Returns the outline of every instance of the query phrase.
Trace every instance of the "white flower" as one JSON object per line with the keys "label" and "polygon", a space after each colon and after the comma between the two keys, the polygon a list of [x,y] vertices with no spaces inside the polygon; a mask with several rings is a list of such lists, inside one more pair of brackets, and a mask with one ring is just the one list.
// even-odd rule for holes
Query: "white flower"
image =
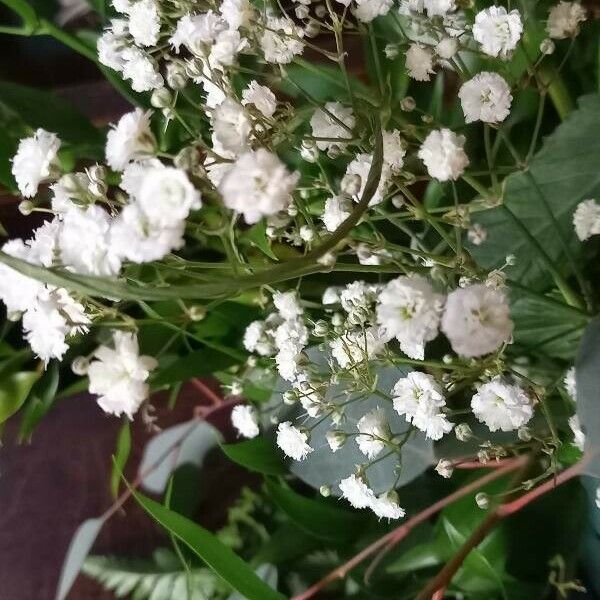
{"label": "white flower", "polygon": [[385,443],[390,437],[390,430],[383,410],[378,408],[364,415],[357,423],[357,428],[360,434],[355,438],[361,452],[370,459],[375,458],[385,447]]}
{"label": "white flower", "polygon": [[247,27],[251,25],[252,19],[254,16],[254,10],[251,3],[247,0],[223,0],[220,7],[220,13],[230,29],[237,29],[241,27]]}
{"label": "white flower", "polygon": [[292,193],[300,176],[296,173],[290,173],[276,155],[262,148],[248,152],[239,157],[232,167],[224,176],[219,186],[225,206],[243,215],[247,223],[254,223],[264,216],[272,215],[287,208],[292,200]]}
{"label": "white flower", "polygon": [[547,30],[550,37],[556,39],[563,39],[569,37],[575,37],[579,32],[579,25],[586,20],[586,14],[585,10],[580,3],[560,1],[557,5],[553,6],[548,17]]}
{"label": "white flower", "polygon": [[51,221],[47,221],[41,226],[35,230],[33,238],[27,241],[29,249],[27,261],[47,267],[52,267],[57,250],[57,241],[61,226],[61,222],[60,218],[56,217]]}
{"label": "white flower", "polygon": [[393,0],[355,0],[356,6],[353,10],[353,12],[357,19],[366,23],[370,22],[378,16],[387,14],[393,4]]}
{"label": "white flower", "polygon": [[146,216],[149,222],[158,227],[174,227],[187,218],[191,210],[199,209],[201,205],[200,194],[189,180],[185,171],[159,164],[144,168],[141,173],[140,184],[133,194],[140,208]]}
{"label": "white flower", "polygon": [[444,128],[443,129],[431,131],[423,142],[419,151],[418,156],[424,163],[430,176],[441,181],[456,180],[461,176],[465,169],[469,164],[469,160],[463,148],[466,138],[462,135],[458,135],[448,129]]}
{"label": "white flower", "polygon": [[302,460],[308,456],[314,449],[307,443],[308,438],[307,434],[302,432],[291,424],[291,422],[287,421],[279,424],[277,431],[277,445],[282,449],[285,454],[295,460]]}
{"label": "white flower", "polygon": [[385,131],[382,136],[383,140],[383,160],[388,166],[390,171],[394,174],[399,174],[404,164],[404,158],[406,154],[406,150],[399,130],[395,129],[391,131]]}
{"label": "white flower", "polygon": [[419,43],[411,43],[406,53],[406,60],[405,65],[409,75],[414,79],[418,81],[430,81],[430,74],[434,74],[433,67],[433,59],[434,55],[431,49]]}
{"label": "white flower", "polygon": [[442,330],[448,338],[454,351],[461,356],[470,357],[481,356],[495,351],[503,344],[510,341],[513,329],[508,302],[503,291],[491,288],[483,284],[477,284],[463,288],[458,288],[448,295],[441,325]]}
{"label": "white flower", "polygon": [[245,331],[243,339],[244,347],[250,352],[255,352],[262,356],[270,356],[276,351],[273,342],[272,335],[265,321],[256,320],[249,324]]}
{"label": "white flower", "polygon": [[326,439],[329,446],[333,453],[341,448],[345,443],[347,436],[344,432],[332,430],[326,432]]}
{"label": "white flower", "polygon": [[128,14],[131,9],[131,0],[111,0],[112,5],[116,11],[124,14]]}
{"label": "white flower", "polygon": [[216,69],[223,70],[223,67],[227,67],[233,65],[239,52],[246,48],[248,43],[246,39],[242,37],[237,30],[228,29],[219,33],[209,53],[208,62],[212,69]]}
{"label": "white flower", "polygon": [[211,115],[212,119],[213,133],[214,138],[223,149],[236,155],[243,152],[248,149],[248,141],[252,129],[251,122],[245,110],[242,105],[235,101],[230,99],[226,99],[213,110]]}
{"label": "white flower", "polygon": [[286,320],[293,319],[303,314],[303,310],[299,304],[296,291],[292,290],[287,292],[275,292],[273,295],[273,302],[278,311],[281,318]]}
{"label": "white flower", "polygon": [[[8,316],[25,311],[35,303],[39,294],[43,291],[44,287],[42,283],[34,279],[28,277],[2,263],[0,265],[0,297],[6,306]],[[2,251],[10,256],[30,262],[31,249],[20,239],[14,239],[5,243],[2,247]]]}
{"label": "white flower", "polygon": [[276,110],[277,102],[275,95],[268,87],[258,84],[257,80],[252,80],[242,92],[242,104],[245,105],[252,104],[265,118],[271,118]]}
{"label": "white flower", "polygon": [[146,382],[152,370],[156,368],[157,362],[154,358],[147,356],[140,356],[137,338],[133,333],[114,331],[113,336],[114,348],[104,345],[99,346],[94,353],[95,360],[90,363],[88,368],[89,386],[90,393],[99,395],[98,404],[105,412],[119,416],[124,413],[131,419],[142,403],[148,397],[149,387]]}
{"label": "white flower", "polygon": [[573,216],[573,223],[577,236],[582,242],[594,235],[600,234],[600,206],[594,199],[582,200],[578,205]]}
{"label": "white flower", "polygon": [[447,36],[443,38],[436,44],[435,49],[436,54],[442,59],[449,60],[454,57],[458,50],[459,45],[458,40],[452,37]]}
{"label": "white flower", "polygon": [[119,121],[117,125],[112,127],[107,136],[106,159],[109,166],[114,170],[122,171],[130,161],[146,157],[154,153],[156,145],[156,141],[150,129],[150,112],[145,112],[138,108],[132,112],[125,114]]}
{"label": "white flower", "polygon": [[260,432],[257,420],[256,410],[251,405],[237,405],[232,409],[231,416],[231,422],[240,435],[246,438],[253,438],[259,435]]}
{"label": "white flower", "polygon": [[566,373],[563,380],[563,383],[568,394],[573,401],[577,401],[576,376],[576,372],[575,367],[571,367]]}
{"label": "white flower", "polygon": [[444,17],[450,12],[455,10],[456,6],[454,0],[423,0],[423,5],[427,12],[429,17],[436,16],[440,16]]}
{"label": "white flower", "polygon": [[582,429],[580,421],[578,415],[573,415],[568,419],[568,423],[571,430],[574,436],[573,442],[578,449],[583,452],[585,445],[585,434]]}
{"label": "white flower", "polygon": [[412,424],[425,433],[427,437],[433,440],[438,440],[453,429],[453,425],[442,412],[445,402],[442,389],[433,376],[428,374],[414,371],[409,373],[406,377],[399,379],[392,390],[393,402],[393,407],[401,416],[405,416],[407,422]]}
{"label": "white flower", "polygon": [[401,350],[411,358],[423,360],[425,343],[434,339],[437,335],[444,302],[444,296],[436,293],[430,283],[423,277],[417,275],[412,277],[402,276],[388,282],[380,293],[377,308],[377,320],[384,329],[389,337],[395,337],[400,343]]}
{"label": "white flower", "polygon": [[355,508],[360,509],[370,507],[375,499],[375,496],[372,490],[366,484],[363,479],[354,474],[340,481],[339,488],[342,493],[342,496]]}
{"label": "white flower", "polygon": [[498,430],[507,431],[515,430],[524,425],[530,420],[533,414],[533,409],[531,401],[527,395],[519,386],[506,383],[499,375],[489,382],[480,386],[471,401],[471,407],[476,418],[483,423],[493,432]]}
{"label": "white flower", "polygon": [[523,30],[520,14],[518,10],[507,11],[503,6],[492,6],[476,14],[472,31],[475,40],[480,43],[484,53],[493,57],[499,57],[505,60],[509,58],[511,53],[516,47],[521,37]]}
{"label": "white flower", "polygon": [[371,501],[370,508],[380,519],[384,518],[391,519],[398,519],[405,516],[405,511],[398,503],[398,495],[394,490],[383,494]]}
{"label": "white flower", "polygon": [[123,52],[126,47],[124,36],[118,35],[110,30],[105,30],[98,40],[97,45],[98,58],[100,63],[112,69],[120,72],[124,68],[125,60],[123,56]]}
{"label": "white flower", "polygon": [[339,303],[340,299],[340,287],[336,286],[331,286],[326,288],[323,294],[322,300],[322,304],[326,306],[329,305]]}
{"label": "white flower", "polygon": [[374,301],[379,290],[378,287],[372,284],[368,284],[363,281],[356,281],[347,285],[340,293],[340,302],[344,310],[348,315],[348,322],[354,325],[361,325],[365,323],[370,319],[371,313],[371,305]]}
{"label": "white flower", "polygon": [[384,344],[380,333],[378,329],[372,327],[365,330],[360,329],[349,331],[330,342],[332,356],[336,360],[340,367],[344,369],[375,357],[383,348]]}
{"label": "white flower", "polygon": [[476,246],[481,245],[487,238],[488,233],[486,229],[478,223],[474,223],[474,224],[470,226],[467,233],[467,237],[469,242]]}
{"label": "white flower", "polygon": [[84,209],[75,206],[63,216],[63,223],[58,236],[58,243],[62,263],[77,273],[100,276],[110,276],[118,274],[122,263],[111,246],[110,239],[110,233],[111,219],[107,212],[98,206],[91,205]]}
{"label": "white flower", "polygon": [[57,155],[61,142],[56,134],[48,132],[39,128],[32,137],[21,139],[15,155],[12,160],[12,173],[16,180],[19,190],[24,197],[33,197],[37,192],[40,183],[51,176],[52,168],[58,165],[57,160]]}
{"label": "white flower", "polygon": [[170,43],[174,48],[178,54],[183,44],[192,53],[196,55],[203,55],[204,47],[212,45],[218,34],[224,30],[226,25],[223,19],[211,10],[201,14],[195,15],[188,14],[183,16],[177,23],[175,32],[169,40]]}
{"label": "white flower", "polygon": [[51,358],[62,359],[68,348],[65,339],[78,332],[85,332],[90,321],[86,315],[83,306],[71,298],[65,289],[50,290],[45,288],[38,296],[37,300],[23,313],[23,327],[26,339],[35,354],[46,364]]}
{"label": "white flower", "polygon": [[161,74],[159,73],[157,64],[150,55],[136,47],[129,47],[123,50],[122,57],[124,61],[122,71],[124,79],[130,79],[132,90],[139,92],[143,92],[161,88],[164,84],[164,80]]}
{"label": "white flower", "polygon": [[489,123],[496,123],[504,121],[509,114],[512,98],[508,84],[500,74],[490,72],[481,72],[470,80],[463,84],[458,92],[466,122],[470,123],[477,120]]}
{"label": "white flower", "polygon": [[158,10],[158,6],[154,0],[139,0],[130,7],[129,14],[129,31],[137,45],[142,46],[153,46],[157,44],[159,38],[160,28],[160,19]]}
{"label": "white flower", "polygon": [[[358,191],[352,195],[352,199],[356,202],[360,202],[364,192],[373,160],[373,155],[362,153],[357,155],[349,164],[346,171],[345,179],[354,176],[358,176],[360,183]],[[369,202],[369,206],[373,206],[382,202],[390,182],[390,173],[389,166],[384,162],[382,166],[382,170],[377,188]]]}
{"label": "white flower", "polygon": [[302,319],[296,318],[286,320],[277,327],[274,334],[275,344],[279,351],[289,352],[296,355],[300,354],[308,342],[308,331]]}
{"label": "white flower", "polygon": [[139,264],[159,260],[174,250],[182,248],[184,243],[185,220],[174,222],[167,226],[158,225],[149,219],[138,203],[135,202],[124,207],[111,226],[110,235],[110,243],[111,251],[123,260],[128,260]]}
{"label": "white flower", "polygon": [[434,470],[441,476],[445,478],[450,478],[453,472],[454,468],[452,462],[446,459],[441,458],[438,462]]}
{"label": "white flower", "polygon": [[356,255],[361,265],[380,265],[390,261],[392,257],[391,253],[385,249],[379,249],[365,243],[361,243],[356,246]]}
{"label": "white flower", "polygon": [[304,35],[304,31],[300,27],[296,26],[292,20],[284,17],[279,18],[275,17],[268,17],[266,23],[266,27],[260,39],[260,44],[266,61],[273,63],[286,64],[291,62],[295,56],[302,53],[304,48],[304,43],[301,41]]}
{"label": "white flower", "polygon": [[293,347],[283,347],[276,353],[275,360],[279,375],[286,381],[293,382],[297,379],[300,373],[299,363],[300,355]]}
{"label": "white flower", "polygon": [[334,146],[344,148],[346,144],[345,142],[352,138],[352,131],[356,123],[352,108],[344,106],[338,102],[327,102],[324,107],[317,109],[311,118],[310,123],[312,131],[312,135],[317,138],[331,138],[331,140],[320,140],[316,141],[317,147],[321,150],[326,150]]}
{"label": "white flower", "polygon": [[350,215],[352,211],[352,203],[348,198],[342,195],[336,195],[326,200],[323,214],[321,217],[327,231],[332,232],[336,230]]}

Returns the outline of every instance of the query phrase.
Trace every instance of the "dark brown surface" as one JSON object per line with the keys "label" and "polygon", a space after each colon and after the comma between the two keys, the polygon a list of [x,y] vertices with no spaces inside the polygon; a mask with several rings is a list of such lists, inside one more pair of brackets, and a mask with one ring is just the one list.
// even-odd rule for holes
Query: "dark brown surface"
{"label": "dark brown surface", "polygon": [[[121,423],[119,419],[104,415],[90,396],[81,395],[60,401],[40,425],[30,445],[16,446],[12,440],[17,423],[9,423],[5,444],[0,453],[0,600],[53,600],[61,565],[73,532],[83,520],[98,516],[112,504],[109,488],[111,456],[114,451],[116,436]],[[136,556],[146,556],[165,539],[162,533],[132,501],[125,505],[125,513],[115,515],[104,527],[93,549],[93,553]],[[198,519],[209,528],[222,525],[227,505],[237,496],[241,481],[239,473],[215,451],[207,460],[210,466],[199,485],[219,493],[206,494],[198,512]],[[164,427],[190,419],[195,405],[206,403],[200,392],[188,385],[184,389],[173,414],[161,409],[162,400],[157,400],[159,424]],[[108,600],[114,598],[85,577],[80,577],[69,596],[69,600]],[[132,425],[133,449],[126,474],[131,479],[134,474],[144,446],[150,436],[138,418]],[[209,421],[230,435],[228,428],[228,409],[213,414]]]}

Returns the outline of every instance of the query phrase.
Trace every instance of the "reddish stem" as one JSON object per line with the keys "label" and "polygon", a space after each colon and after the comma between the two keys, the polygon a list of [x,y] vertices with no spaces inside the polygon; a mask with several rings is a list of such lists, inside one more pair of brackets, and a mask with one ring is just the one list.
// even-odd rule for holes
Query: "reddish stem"
{"label": "reddish stem", "polygon": [[523,465],[527,459],[519,457],[509,464],[494,470],[473,482],[461,488],[430,506],[407,521],[402,525],[374,542],[345,563],[332,571],[319,581],[305,591],[293,597],[292,600],[307,600],[315,595],[332,582],[345,577],[348,572],[372,555],[381,550],[387,551],[407,536],[413,528],[425,521],[448,505],[471,493],[509,472]]}
{"label": "reddish stem", "polygon": [[489,461],[485,463],[482,463],[478,461],[463,461],[459,459],[455,462],[453,462],[453,467],[456,469],[478,469],[485,468],[496,469],[514,463],[515,459],[513,458],[507,458],[509,459],[504,459]]}
{"label": "reddish stem", "polygon": [[445,588],[440,588],[434,594],[433,593],[432,600],[443,600],[445,591]]}
{"label": "reddish stem", "polygon": [[204,394],[205,397],[210,400],[211,404],[215,405],[219,405],[223,402],[223,398],[216,393],[205,383],[201,379],[195,378],[191,378],[190,383],[197,389]]}

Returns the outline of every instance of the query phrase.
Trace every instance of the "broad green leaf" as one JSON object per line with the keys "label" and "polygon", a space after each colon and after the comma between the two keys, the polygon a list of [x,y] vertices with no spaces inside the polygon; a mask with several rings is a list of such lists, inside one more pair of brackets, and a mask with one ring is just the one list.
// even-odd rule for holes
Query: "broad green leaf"
{"label": "broad green leaf", "polygon": [[134,496],[141,506],[160,524],[170,533],[183,542],[218,575],[227,583],[249,600],[285,600],[285,597],[260,579],[248,564],[230,549],[222,544],[215,536],[202,527],[141,494],[134,492]]}
{"label": "broad green leaf", "polygon": [[19,441],[22,442],[30,438],[34,430],[43,417],[47,414],[54,402],[58,390],[59,380],[59,367],[57,361],[53,361],[48,367],[43,376],[35,383],[29,396],[23,415],[20,426],[19,435]]}
{"label": "broad green leaf", "polygon": [[[278,572],[275,566],[267,563],[259,565],[255,571],[258,577],[270,586],[275,589],[277,588],[278,580]],[[245,596],[241,595],[237,592],[235,592],[226,599],[228,600],[246,600]]]}
{"label": "broad green leaf", "polygon": [[103,517],[86,520],[79,526],[71,540],[62,568],[56,595],[56,600],[65,600],[83,565],[85,560],[91,549],[105,521]]}
{"label": "broad green leaf", "polygon": [[[572,223],[573,212],[580,201],[600,195],[600,170],[597,165],[600,154],[600,95],[588,95],[579,99],[579,106],[545,141],[542,148],[532,160],[528,171],[510,175],[506,180],[503,206],[479,213],[472,219],[488,231],[487,241],[478,246],[471,245],[470,250],[479,264],[488,269],[500,268],[504,263],[507,255],[515,255],[515,264],[504,269],[508,277],[532,289],[545,290],[553,280],[541,256],[542,251],[561,270],[572,267],[569,263],[562,240],[576,261],[580,259],[582,245],[575,236]],[[535,239],[533,243],[526,231]]]}
{"label": "broad green leaf", "polygon": [[284,463],[271,441],[262,436],[253,439],[244,441],[234,444],[224,444],[220,447],[226,455],[234,462],[252,471],[258,472],[267,475],[284,475],[287,471]]}
{"label": "broad green leaf", "polygon": [[146,445],[139,468],[139,474],[149,473],[143,479],[143,487],[147,490],[154,493],[162,493],[165,489],[168,481],[175,469],[184,464],[190,463],[199,467],[207,454],[213,447],[222,441],[222,436],[218,430],[204,421],[193,420],[164,430],[154,436]]}
{"label": "broad green leaf", "polygon": [[266,222],[263,218],[260,222],[253,226],[241,236],[242,241],[246,241],[260,250],[271,259],[278,260],[276,255],[272,251],[270,243],[266,235]]}
{"label": "broad green leaf", "polygon": [[177,358],[173,363],[157,371],[150,383],[155,387],[160,387],[165,385],[169,385],[196,377],[205,376],[224,369],[240,362],[231,356],[223,353],[211,348],[206,348],[191,353],[186,356]]}
{"label": "broad green leaf", "polygon": [[124,468],[130,453],[131,447],[131,433],[129,420],[125,420],[118,434],[116,449],[113,459],[113,464],[110,483],[112,497],[116,499],[119,491],[119,486]]}
{"label": "broad green leaf", "polygon": [[365,523],[358,513],[349,511],[325,501],[305,497],[297,493],[290,488],[272,481],[267,481],[267,491],[277,506],[282,510],[298,525],[307,532],[316,537],[338,542],[353,539],[359,534]]}
{"label": "broad green leaf", "polygon": [[386,570],[389,573],[411,573],[415,571],[441,565],[447,561],[450,550],[447,543],[438,536],[431,541],[420,544],[409,549],[405,552],[396,560],[389,564]]}
{"label": "broad green leaf", "polygon": [[595,453],[586,470],[591,475],[600,476],[600,423],[600,317],[596,317],[587,327],[581,340],[576,363],[577,414],[585,432],[586,440],[586,451]]}
{"label": "broad green leaf", "polygon": [[33,372],[25,371],[3,375],[0,379],[0,424],[4,422],[21,408],[28,396],[35,382],[39,379],[40,375],[38,372]]}

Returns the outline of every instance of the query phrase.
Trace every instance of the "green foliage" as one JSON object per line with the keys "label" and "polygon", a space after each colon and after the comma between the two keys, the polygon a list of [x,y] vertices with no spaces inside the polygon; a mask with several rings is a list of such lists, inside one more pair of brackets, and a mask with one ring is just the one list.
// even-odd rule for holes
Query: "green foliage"
{"label": "green foliage", "polygon": [[119,491],[119,486],[124,468],[130,453],[131,447],[131,433],[129,420],[125,419],[118,435],[116,449],[113,459],[113,464],[110,481],[110,486],[112,497],[116,499]]}
{"label": "green foliage", "polygon": [[39,372],[22,371],[7,374],[3,372],[0,378],[0,425],[4,422],[21,408],[25,402],[34,384],[40,376]]}
{"label": "green foliage", "polygon": [[131,600],[215,600],[224,598],[228,589],[212,571],[204,567],[195,567],[188,571],[184,571],[180,562],[172,551],[160,548],[155,551],[151,560],[95,556],[88,557],[83,565],[82,572],[98,582],[106,589],[114,592],[116,598],[131,598]]}
{"label": "green foliage", "polygon": [[283,475],[287,472],[285,464],[278,452],[271,441],[264,437],[258,437],[251,440],[248,440],[233,444],[224,444],[220,447],[230,460],[250,470],[267,475]]}

